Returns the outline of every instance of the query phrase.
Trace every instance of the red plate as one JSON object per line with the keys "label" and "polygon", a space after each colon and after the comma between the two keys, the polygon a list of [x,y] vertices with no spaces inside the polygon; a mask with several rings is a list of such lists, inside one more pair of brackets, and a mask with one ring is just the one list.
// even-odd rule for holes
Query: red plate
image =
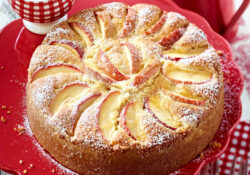
{"label": "red plate", "polygon": [[[22,174],[23,170],[27,170],[29,174],[55,174],[50,171],[54,170],[56,174],[72,174],[73,172],[61,166],[42,149],[32,135],[28,128],[25,134],[20,135],[13,129],[19,126],[29,127],[26,116],[25,97],[25,92],[27,77],[27,70],[31,56],[36,47],[42,42],[43,36],[36,35],[31,33],[24,28],[21,20],[16,20],[4,28],[0,34],[0,67],[4,65],[4,70],[0,70],[1,79],[0,86],[0,105],[13,106],[13,109],[10,109],[11,114],[7,114],[7,110],[0,109],[0,116],[4,116],[6,123],[0,122],[0,168],[11,173]],[[208,37],[209,42],[217,49],[225,52],[224,56],[222,56],[222,61],[224,72],[225,98],[225,110],[222,123],[214,139],[222,145],[220,148],[207,148],[204,152],[204,158],[197,158],[174,173],[179,174],[197,174],[204,165],[217,158],[223,153],[227,146],[230,138],[230,133],[240,120],[242,109],[240,97],[243,87],[243,80],[239,69],[233,60],[232,50],[226,40],[212,30],[206,21],[198,15],[192,12],[181,9],[174,4],[169,0],[143,0],[142,2],[154,4],[165,10],[179,12],[188,18],[192,22],[204,30]],[[93,7],[101,3],[96,0],[91,0],[87,1],[77,1],[70,13],[71,14],[85,8]],[[131,5],[142,1],[136,0],[126,0],[122,1]],[[109,0],[102,0],[103,3],[112,2]],[[19,164],[19,160],[23,160],[23,164]],[[30,164],[34,164],[31,169]]]}

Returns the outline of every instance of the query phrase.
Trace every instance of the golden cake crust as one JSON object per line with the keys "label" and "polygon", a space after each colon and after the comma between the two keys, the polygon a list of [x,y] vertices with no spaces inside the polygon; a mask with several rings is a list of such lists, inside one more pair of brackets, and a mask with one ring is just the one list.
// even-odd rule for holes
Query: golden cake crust
{"label": "golden cake crust", "polygon": [[209,144],[217,130],[223,115],[224,103],[223,77],[220,63],[220,59],[215,50],[208,42],[204,32],[181,15],[174,12],[166,12],[155,6],[148,4],[136,4],[131,6],[121,3],[110,3],[81,11],[55,27],[45,38],[42,44],[37,48],[32,57],[28,71],[27,100],[27,109],[29,121],[32,131],[40,144],[61,164],[77,172],[84,174],[166,174],[186,164],[193,159]]}

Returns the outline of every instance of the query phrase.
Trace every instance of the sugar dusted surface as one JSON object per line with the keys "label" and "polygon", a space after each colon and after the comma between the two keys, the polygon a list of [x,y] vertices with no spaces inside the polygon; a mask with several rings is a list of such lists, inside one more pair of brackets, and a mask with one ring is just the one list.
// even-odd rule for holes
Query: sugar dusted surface
{"label": "sugar dusted surface", "polygon": [[[149,71],[143,71],[150,65],[159,62],[160,68],[164,63],[163,54],[164,48],[160,45],[143,35],[145,29],[150,28],[157,23],[160,17],[159,9],[151,6],[146,6],[142,8],[133,6],[137,13],[136,23],[137,27],[143,27],[143,30],[137,28],[138,31],[133,33],[133,35],[127,38],[119,38],[118,34],[113,38],[101,38],[102,34],[100,30],[95,31],[99,34],[93,33],[97,39],[92,47],[85,48],[86,53],[82,60],[73,57],[71,51],[57,46],[50,46],[46,45],[40,46],[34,54],[29,69],[30,77],[38,68],[50,65],[58,65],[64,63],[75,65],[84,71],[82,65],[88,62],[97,67],[95,71],[78,79],[78,81],[88,84],[90,88],[105,95],[109,92],[116,90],[122,91],[125,101],[123,105],[134,100],[143,101],[147,97],[153,96],[158,91],[160,91],[161,84],[158,83],[163,71],[156,71],[155,74]],[[203,114],[206,111],[215,109],[218,100],[218,96],[222,89],[222,82],[219,58],[214,50],[210,45],[200,53],[197,52],[194,57],[184,58],[177,61],[173,61],[173,64],[190,67],[192,69],[202,68],[203,69],[209,69],[213,74],[212,80],[202,84],[182,84],[183,88],[192,96],[198,95],[205,100],[205,105],[197,106],[198,110],[191,110],[193,104],[187,104],[186,108],[182,108],[182,117],[180,120],[184,125],[180,130],[187,131],[191,128],[196,126],[200,121],[205,120]],[[81,117],[77,122],[72,135],[67,135],[67,128],[65,123],[57,124],[60,120],[52,117],[47,119],[49,124],[56,127],[60,126],[58,133],[65,136],[70,137],[70,141],[80,141],[95,148],[108,148],[112,147],[108,142],[104,142],[102,133],[98,131],[96,124],[98,122],[96,117],[99,105],[97,100],[79,116]],[[106,83],[103,77],[110,76],[97,64],[97,54],[100,48],[106,53],[111,63],[104,62],[105,67],[113,66],[117,66],[117,70],[122,69],[127,66],[117,59],[127,59],[121,46],[122,42],[128,42],[134,44],[142,58],[141,65],[141,70],[136,74],[127,74],[128,80],[116,81],[113,83]],[[169,131],[154,118],[151,116],[143,118],[142,124],[148,132],[148,140],[138,144],[142,146],[145,145],[151,146],[160,145],[174,139],[174,131]],[[54,97],[53,91],[55,90],[52,80],[48,79],[47,84],[39,87],[37,91],[31,90],[31,96],[34,98],[35,106],[41,109],[44,114],[49,114],[49,103]],[[207,42],[207,38],[203,31],[198,28],[193,24],[189,24],[177,43],[180,42],[197,46],[202,42]],[[107,5],[101,6],[95,9],[101,9],[112,16],[110,23],[120,20],[122,25],[127,16],[120,16],[125,9],[123,4],[112,3]],[[83,25],[92,27],[101,25],[93,17],[93,11],[84,11],[79,13],[79,18],[84,18]],[[187,19],[178,13],[169,12],[171,18],[167,18],[166,22],[170,27],[175,27],[176,23]],[[59,27],[47,35],[47,37],[56,37],[61,36],[61,42],[66,39],[61,34],[69,35],[69,31]],[[137,77],[143,83],[138,86],[134,86],[134,82]],[[131,145],[138,145],[137,141],[130,139],[126,141]],[[68,85],[76,81],[61,81],[61,89],[63,84]],[[175,81],[171,82],[173,87],[182,87]],[[84,43],[85,39],[79,33],[75,33]],[[76,103],[72,103],[72,107],[76,110]],[[180,107],[184,105],[181,102],[176,104]],[[157,127],[153,127],[152,123],[157,123]],[[116,118],[118,125],[119,123],[118,114]],[[116,127],[117,132],[122,129]],[[37,83],[36,81],[29,84],[31,85]],[[114,70],[111,74],[115,77]],[[94,78],[97,73],[99,78]],[[142,76],[142,72],[148,73]],[[79,19],[74,16],[74,20]],[[43,115],[47,117],[51,115]],[[181,94],[177,91],[176,94]]]}

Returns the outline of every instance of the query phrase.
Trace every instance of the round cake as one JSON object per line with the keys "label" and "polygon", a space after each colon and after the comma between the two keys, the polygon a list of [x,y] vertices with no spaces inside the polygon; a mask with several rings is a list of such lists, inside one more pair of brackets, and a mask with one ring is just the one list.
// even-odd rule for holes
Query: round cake
{"label": "round cake", "polygon": [[61,164],[79,173],[87,175],[139,174],[158,175],[169,173],[183,166],[200,154],[205,147],[210,143],[220,124],[223,115],[224,103],[223,75],[219,57],[215,49],[210,45],[204,32],[181,15],[177,13],[163,11],[154,5],[146,4],[137,4],[130,6],[123,3],[110,3],[81,11],[53,28],[47,35],[41,45],[37,47],[31,59],[28,71],[27,100],[27,109],[30,126],[34,135],[42,147]]}

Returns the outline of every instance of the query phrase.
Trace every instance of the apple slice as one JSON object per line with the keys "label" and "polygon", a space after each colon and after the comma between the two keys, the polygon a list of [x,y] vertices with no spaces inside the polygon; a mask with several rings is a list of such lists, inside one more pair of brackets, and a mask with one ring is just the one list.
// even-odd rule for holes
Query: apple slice
{"label": "apple slice", "polygon": [[82,73],[80,74],[84,73],[79,69],[76,67],[69,65],[65,65],[61,64],[63,65],[54,65],[43,67],[39,69],[32,75],[31,82],[37,80],[37,79],[45,77],[50,75],[54,75],[60,73]]}
{"label": "apple slice", "polygon": [[78,22],[70,22],[70,24],[74,29],[84,40],[87,46],[93,46],[94,44],[94,38],[93,34],[89,31],[89,29],[85,27],[82,23]]}
{"label": "apple slice", "polygon": [[74,128],[76,127],[77,123],[80,118],[81,114],[90,106],[97,100],[97,98],[101,96],[101,94],[99,93],[93,93],[95,94],[91,94],[86,97],[85,97],[78,103],[76,112],[74,116]]}
{"label": "apple slice", "polygon": [[120,45],[125,46],[124,49],[130,64],[130,73],[138,73],[140,71],[141,67],[141,63],[142,59],[140,55],[139,51],[133,44],[127,43],[123,43]]}
{"label": "apple slice", "polygon": [[115,82],[115,80],[107,76],[102,71],[98,70],[98,67],[97,69],[94,63],[92,64],[83,64],[83,66],[84,74],[88,75],[91,78],[102,81],[103,82],[109,84],[111,84]]}
{"label": "apple slice", "polygon": [[136,15],[137,15],[135,10],[132,8],[128,8],[127,11],[128,11],[127,14],[126,18],[125,18],[123,30],[120,35],[121,38],[124,38],[130,35],[131,35],[131,34],[133,31],[135,27],[136,21]]}
{"label": "apple slice", "polygon": [[126,80],[130,78],[126,76],[119,71],[113,64],[107,56],[102,50],[99,50],[98,54],[97,55],[97,65],[102,69],[104,73],[108,75],[110,77],[118,81]]}
{"label": "apple slice", "polygon": [[121,127],[125,130],[132,139],[139,141],[145,141],[146,137],[145,132],[141,124],[142,119],[142,115],[143,115],[141,111],[143,110],[142,106],[141,106],[137,103],[133,102],[126,105],[125,106],[120,114],[120,123]]}
{"label": "apple slice", "polygon": [[56,40],[51,42],[50,41],[50,45],[55,45],[63,47],[68,50],[69,50],[74,53],[74,54],[80,58],[82,58],[84,54],[84,50],[82,46],[78,43],[74,41],[66,40]]}
{"label": "apple slice", "polygon": [[139,75],[136,75],[133,81],[132,85],[137,86],[138,86],[144,83],[151,78],[157,75],[160,71],[161,65],[159,61],[157,60],[150,64],[145,67],[142,71],[137,74]]}
{"label": "apple slice", "polygon": [[159,31],[165,23],[167,19],[167,13],[168,12],[164,11],[161,17],[157,23],[147,31],[146,30],[145,35],[150,35],[155,33]]}
{"label": "apple slice", "polygon": [[157,97],[155,98],[146,98],[144,105],[144,108],[160,123],[166,127],[172,130],[176,130],[178,126],[181,126],[181,122],[175,121],[168,110],[163,108],[160,104],[163,103]]}
{"label": "apple slice", "polygon": [[97,19],[98,23],[99,23],[103,38],[111,38],[115,36],[116,34],[116,29],[113,23],[112,24],[112,20],[110,14],[107,13],[102,11],[98,11],[97,13],[96,11]]}
{"label": "apple slice", "polygon": [[163,89],[163,93],[168,96],[172,99],[179,102],[190,104],[200,106],[200,105],[204,105],[205,103],[205,101],[201,100],[191,99],[193,98],[188,98],[179,94],[175,93],[174,92]]}
{"label": "apple slice", "polygon": [[162,45],[165,50],[166,50],[170,49],[173,44],[181,38],[185,30],[186,29],[181,28],[179,29],[178,29],[169,34],[168,36],[164,37],[159,41],[158,40],[158,44]]}
{"label": "apple slice", "polygon": [[175,65],[170,63],[166,64],[166,62],[162,67],[162,72],[166,78],[176,83],[193,84],[202,84],[212,80],[212,76],[213,76],[212,72],[211,72],[204,70],[197,70],[183,69],[178,66]]}
{"label": "apple slice", "polygon": [[52,115],[56,113],[56,112],[62,104],[66,102],[76,98],[76,97],[81,95],[88,87],[86,84],[76,83],[74,83],[66,86],[56,94],[55,98],[53,99],[49,105],[50,111],[52,114]]}
{"label": "apple slice", "polygon": [[112,91],[114,92],[110,92],[103,100],[98,108],[97,119],[97,125],[96,127],[102,132],[105,139],[110,139],[116,130],[117,126],[117,118],[119,113],[120,107],[124,101],[124,100],[121,93],[118,91]]}

